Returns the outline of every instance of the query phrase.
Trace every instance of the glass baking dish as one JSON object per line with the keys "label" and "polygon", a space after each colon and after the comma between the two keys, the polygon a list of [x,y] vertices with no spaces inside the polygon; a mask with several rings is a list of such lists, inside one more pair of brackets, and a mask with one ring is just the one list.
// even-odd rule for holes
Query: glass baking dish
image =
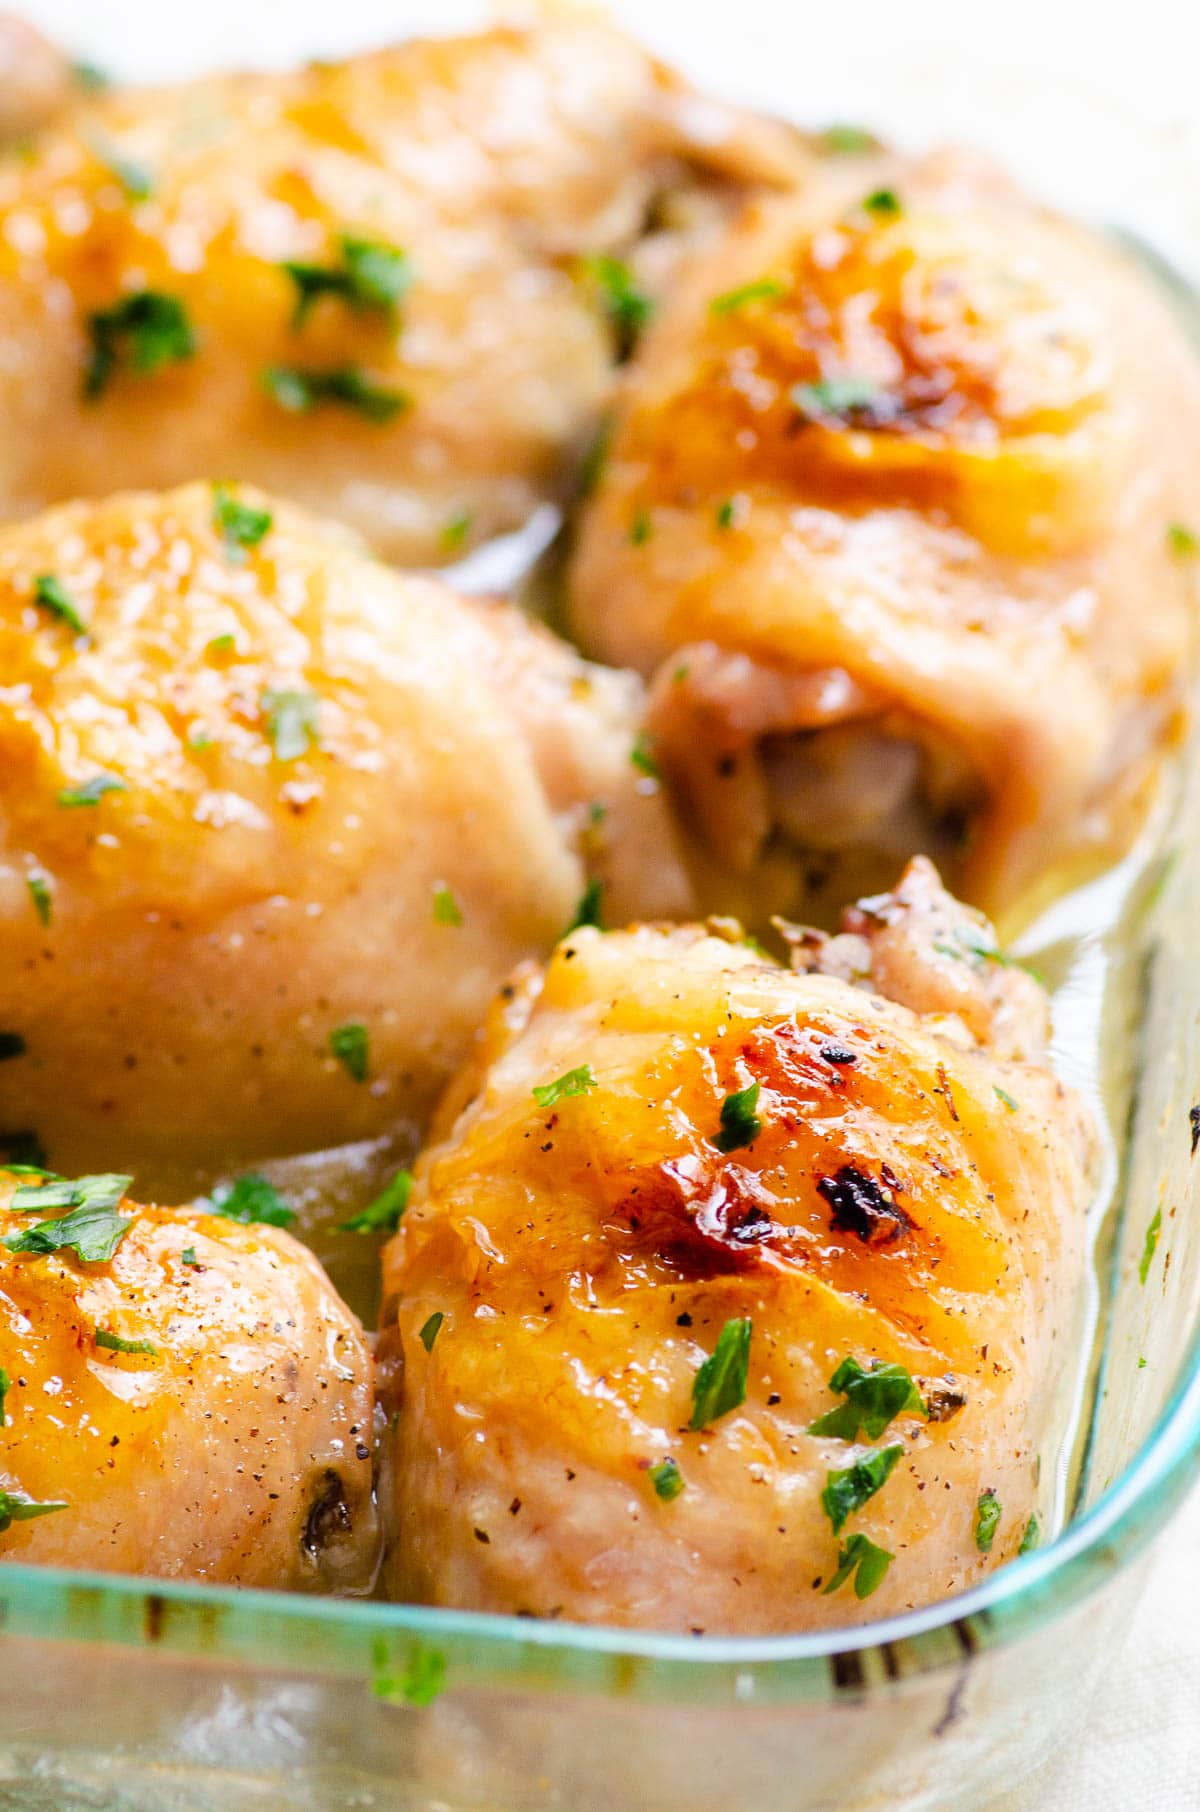
{"label": "glass baking dish", "polygon": [[[1078,1437],[1060,1467],[1061,1535],[957,1600],[854,1632],[756,1640],[656,1636],[362,1601],[333,1601],[14,1566],[0,1567],[0,1807],[43,1812],[233,1812],[285,1807],[317,1812],[724,1812],[753,1805],[755,1812],[975,1812],[1036,1768],[1082,1719],[1100,1668],[1111,1661],[1156,1538],[1200,1468],[1200,1225],[1190,1106],[1200,1101],[1200,994],[1192,930],[1200,917],[1200,841],[1184,833],[1200,821],[1200,762],[1194,749],[1174,800],[1127,863],[1050,910],[1020,945],[1053,982],[1062,1067],[1101,1104],[1113,1138],[1109,1185],[1095,1215],[1091,1288],[1096,1339],[1076,1386]],[[847,88],[865,94],[853,113],[873,118],[886,63],[890,94],[908,98],[883,124],[929,139],[954,121],[921,111],[923,67],[910,39],[904,60],[864,29]],[[664,5],[661,18],[635,21],[671,55],[681,50]],[[357,36],[394,36],[410,22],[391,11]],[[836,27],[806,19],[836,70]],[[1145,260],[1189,308],[1186,289],[1150,254]],[[824,117],[852,113],[835,80]],[[778,91],[783,60],[757,47]],[[816,118],[810,83],[793,110]],[[887,11],[871,3],[856,10],[861,24]],[[283,59],[314,46],[275,43]]]}

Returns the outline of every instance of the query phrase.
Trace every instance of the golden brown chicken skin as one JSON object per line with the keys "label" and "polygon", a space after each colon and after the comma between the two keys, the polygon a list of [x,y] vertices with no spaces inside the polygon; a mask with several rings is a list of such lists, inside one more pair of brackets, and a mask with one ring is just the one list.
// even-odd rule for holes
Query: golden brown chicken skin
{"label": "golden brown chicken skin", "polygon": [[394,1416],[386,1491],[392,1593],[446,1605],[697,1632],[787,1631],[857,1622],[958,1593],[1033,1541],[1049,1500],[1056,1367],[1071,1345],[1092,1134],[1078,1103],[1044,1066],[1045,1003],[1031,978],[987,961],[991,928],[943,893],[930,864],[916,862],[896,893],[861,903],[837,939],[796,935],[798,974],[692,927],[578,932],[561,943],[543,974],[530,969],[500,998],[478,1059],[451,1090],[404,1222],[386,1250],[380,1393]]}
{"label": "golden brown chicken skin", "polygon": [[97,1170],[132,1161],[151,1179],[375,1137],[405,1118],[420,1120],[463,1055],[491,993],[517,960],[549,949],[587,896],[617,917],[687,911],[688,895],[657,782],[635,765],[641,695],[635,678],[594,668],[508,606],[463,599],[438,581],[403,576],[363,554],[344,533],[242,487],[203,486],[69,506],[0,534],[0,1024],[0,1132],[36,1130],[56,1169]]}
{"label": "golden brown chicken skin", "polygon": [[566,21],[402,47],[287,74],[231,76],[103,97],[0,172],[0,396],[9,427],[0,464],[0,517],[22,515],[64,498],[234,473],[355,524],[381,551],[408,564],[438,562],[524,519],[539,501],[560,491],[593,435],[617,351],[607,305],[631,328],[638,306],[620,283],[611,295],[589,261],[630,251],[658,199],[710,175],[717,191],[790,172],[796,155],[791,136],[699,99],[631,42],[600,24]]}
{"label": "golden brown chicken skin", "polygon": [[168,1209],[138,1204],[123,1196],[129,1177],[93,1176],[72,1181],[0,1172],[0,1320],[3,1326],[4,1420],[0,1433],[0,1559],[297,1590],[365,1590],[374,1574],[377,1537],[371,1473],[372,1362],[360,1324],[341,1303],[312,1254],[274,1226],[242,1225],[198,1209]]}
{"label": "golden brown chicken skin", "polygon": [[571,586],[574,627],[588,652],[653,673],[658,756],[686,802],[710,862],[710,897],[751,914],[842,904],[918,849],[935,856],[961,892],[1004,909],[1052,865],[1091,861],[1129,834],[1161,750],[1177,730],[1192,650],[1193,532],[1200,520],[1200,368],[1147,279],[1099,240],[1035,208],[996,174],[947,153],[916,165],[872,159],[854,191],[845,160],[804,194],[754,207],[719,249],[698,262],[631,367],[601,484],[584,517]]}
{"label": "golden brown chicken skin", "polygon": [[26,142],[83,97],[92,72],[79,72],[30,22],[8,11],[0,11],[0,146],[15,145],[27,150]]}

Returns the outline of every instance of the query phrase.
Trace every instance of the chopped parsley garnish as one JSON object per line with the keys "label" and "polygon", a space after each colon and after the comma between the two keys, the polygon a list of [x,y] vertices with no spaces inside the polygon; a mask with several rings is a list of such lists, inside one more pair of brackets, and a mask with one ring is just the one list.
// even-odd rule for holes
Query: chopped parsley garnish
{"label": "chopped parsley garnish", "polygon": [[1192,557],[1200,550],[1200,536],[1185,524],[1177,521],[1168,523],[1166,532],[1168,544],[1171,551],[1179,557]]}
{"label": "chopped parsley garnish", "polygon": [[146,166],[123,153],[121,149],[109,139],[96,135],[90,141],[92,151],[99,161],[115,176],[131,200],[140,201],[148,199],[153,191],[154,183],[152,174]]}
{"label": "chopped parsley garnish", "polygon": [[533,1087],[532,1094],[538,1105],[544,1108],[552,1106],[562,1100],[586,1094],[597,1087],[597,1081],[589,1065],[586,1064],[565,1073],[549,1084]]}
{"label": "chopped parsley garnish", "polygon": [[835,1592],[853,1575],[855,1596],[860,1600],[868,1598],[882,1582],[894,1557],[892,1553],[875,1544],[864,1534],[857,1532],[852,1534],[844,1545],[839,1545],[837,1570],[824,1588],[823,1596]]}
{"label": "chopped parsley garnish", "polygon": [[84,396],[91,401],[101,395],[122,363],[137,376],[150,376],[170,364],[190,359],[196,351],[196,340],[183,305],[176,296],[144,289],[130,295],[108,309],[92,313],[87,320],[93,348],[84,381]]}
{"label": "chopped parsley garnish", "polygon": [[881,144],[875,134],[863,128],[847,123],[834,123],[821,134],[821,141],[825,150],[837,154],[859,154],[877,150]]}
{"label": "chopped parsley garnish", "polygon": [[68,1502],[60,1501],[35,1501],[23,1493],[0,1490],[0,1533],[6,1532],[13,1522],[29,1520],[69,1508]]}
{"label": "chopped parsley garnish", "polygon": [[25,1038],[19,1033],[7,1031],[0,1031],[0,1061],[10,1060],[20,1057],[26,1053],[27,1047]]}
{"label": "chopped parsley garnish", "polygon": [[105,773],[99,773],[76,787],[62,788],[57,795],[58,806],[65,808],[95,807],[106,794],[126,791],[125,783],[115,776]]}
{"label": "chopped parsley garnish", "polygon": [[213,1214],[244,1224],[264,1224],[282,1228],[290,1227],[298,1218],[275,1186],[259,1173],[244,1173],[230,1183],[218,1185],[207,1200],[206,1206]]}
{"label": "chopped parsley garnish", "polygon": [[710,304],[710,313],[719,317],[734,312],[749,304],[761,301],[775,300],[787,293],[786,285],[778,279],[768,277],[749,282],[715,297]]}
{"label": "chopped parsley garnish", "polygon": [[444,1320],[444,1312],[438,1311],[430,1315],[419,1331],[419,1338],[427,1353],[431,1351]]}
{"label": "chopped parsley garnish", "polygon": [[15,1191],[10,1206],[16,1213],[40,1212],[44,1207],[63,1206],[72,1210],[61,1218],[42,1221],[23,1233],[8,1237],[3,1244],[13,1252],[43,1255],[72,1248],[84,1262],[106,1262],[111,1259],[132,1224],[132,1218],[116,1212],[132,1177],[107,1174],[82,1177],[74,1182],[58,1181],[39,1187],[24,1185]]}
{"label": "chopped parsley garnish", "polygon": [[311,743],[318,741],[319,700],[311,691],[296,689],[268,689],[261,695],[260,706],[267,720],[267,727],[276,759],[287,762],[300,758],[308,752]]}
{"label": "chopped parsley garnish", "polygon": [[1019,1104],[1014,1098],[998,1085],[994,1085],[994,1092],[996,1096],[1009,1112],[1017,1113]]}
{"label": "chopped parsley garnish", "polygon": [[222,655],[234,652],[236,648],[236,635],[231,632],[225,632],[211,638],[205,645],[205,653],[212,655]]}
{"label": "chopped parsley garnish", "polygon": [[181,1253],[181,1263],[190,1268],[198,1268],[200,1263],[194,1246],[187,1246]]}
{"label": "chopped parsley garnish", "polygon": [[1018,1554],[1023,1555],[1036,1549],[1040,1543],[1041,1535],[1039,1520],[1035,1512],[1029,1518],[1018,1548]]}
{"label": "chopped parsley garnish", "polygon": [[848,1468],[828,1471],[826,1484],[821,1495],[821,1505],[830,1520],[835,1535],[839,1534],[850,1516],[857,1513],[883,1486],[906,1449],[898,1443],[871,1452]]}
{"label": "chopped parsley garnish", "polygon": [[737,498],[732,496],[723,500],[715,512],[715,518],[717,527],[722,530],[727,530],[735,526],[739,511]]}
{"label": "chopped parsley garnish", "polygon": [[685,1489],[685,1480],[675,1460],[669,1457],[649,1468],[647,1474],[659,1499],[665,1502],[672,1502]]}
{"label": "chopped parsley garnish", "polygon": [[578,483],[580,497],[588,497],[594,493],[604,472],[609,451],[613,425],[607,421],[599,429],[581,462]]}
{"label": "chopped parsley garnish", "polygon": [[448,552],[458,552],[463,549],[469,538],[473,522],[473,515],[467,511],[462,511],[451,517],[443,526],[440,536],[441,547]]}
{"label": "chopped parsley garnish", "polygon": [[642,546],[646,544],[652,535],[652,521],[649,511],[644,508],[639,508],[635,513],[630,526],[629,537],[631,544],[635,546]]}
{"label": "chopped parsley garnish", "polygon": [[158,1349],[153,1343],[147,1340],[130,1341],[107,1329],[97,1328],[95,1332],[95,1340],[98,1347],[124,1354],[157,1356]]}
{"label": "chopped parsley garnish", "polygon": [[[257,546],[272,527],[273,518],[271,512],[242,503],[228,485],[218,483],[213,486],[214,512],[214,525],[222,537],[226,556],[234,562],[244,561],[247,550]],[[231,647],[234,639],[231,635],[227,641]]]}
{"label": "chopped parsley garnish", "polygon": [[262,382],[268,393],[278,405],[290,413],[306,414],[327,403],[342,405],[354,409],[369,421],[381,424],[389,422],[412,406],[412,399],[405,391],[387,387],[366,376],[357,365],[345,365],[326,369],[308,369],[295,366],[272,366],[263,371]]}
{"label": "chopped parsley garnish", "polygon": [[1140,1283],[1144,1286],[1147,1281],[1150,1268],[1154,1258],[1162,1226],[1162,1213],[1160,1208],[1155,1213],[1147,1229],[1143,1251],[1138,1267]]}
{"label": "chopped parsley garnish", "polygon": [[612,256],[602,254],[581,260],[579,269],[591,280],[599,294],[615,333],[618,360],[628,359],[639,336],[654,312],[654,303],[650,297],[638,289],[628,265]]}
{"label": "chopped parsley garnish", "polygon": [[589,926],[602,930],[603,882],[598,879],[593,879],[588,882],[577,906],[573,918],[564,930],[563,937],[569,936],[575,930]]}
{"label": "chopped parsley garnish", "polygon": [[395,246],[343,234],[339,237],[340,263],[328,265],[289,260],[281,266],[296,287],[297,297],[291,325],[294,330],[301,327],[321,296],[335,296],[357,311],[374,310],[392,316],[413,282],[414,271],[407,253]]}
{"label": "chopped parsley garnish", "polygon": [[71,77],[77,86],[85,93],[96,94],[108,91],[113,85],[111,76],[102,68],[87,60],[78,60],[71,63],[70,68]]}
{"label": "chopped parsley garnish", "polygon": [[846,1401],[809,1425],[808,1433],[850,1441],[857,1440],[860,1427],[869,1440],[878,1440],[898,1415],[908,1412],[924,1417],[928,1414],[925,1404],[909,1372],[900,1364],[872,1361],[866,1370],[854,1357],[846,1357],[836,1368],[829,1381],[831,1390],[845,1395]]}
{"label": "chopped parsley garnish", "polygon": [[367,1027],[359,1021],[351,1021],[333,1029],[329,1036],[329,1048],[332,1055],[341,1063],[353,1080],[360,1083],[366,1080],[369,1064],[369,1042]]}
{"label": "chopped parsley garnish", "polygon": [[70,595],[59,579],[51,574],[41,574],[34,579],[34,600],[37,605],[65,623],[76,635],[87,635],[87,629]]}
{"label": "chopped parsley garnish", "polygon": [[642,731],[638,735],[631,749],[630,758],[633,765],[644,776],[657,780],[662,778],[661,771],[651,751],[650,739],[646,732]]}
{"label": "chopped parsley garnish", "polygon": [[452,890],[445,883],[436,885],[433,895],[433,918],[436,923],[447,926],[460,926],[464,923],[462,911]]}
{"label": "chopped parsley garnish", "polygon": [[27,876],[27,888],[41,924],[45,927],[50,925],[53,914],[53,900],[50,887],[45,875],[39,871]]}
{"label": "chopped parsley garnish", "polygon": [[11,1386],[11,1379],[6,1369],[0,1366],[0,1428],[7,1426],[9,1421],[5,1408],[6,1398]]}
{"label": "chopped parsley garnish", "polygon": [[341,1230],[361,1234],[394,1233],[407,1207],[413,1184],[413,1177],[409,1171],[401,1169],[390,1180],[379,1194],[360,1213],[341,1223]]}
{"label": "chopped parsley garnish", "polygon": [[895,191],[889,188],[878,188],[865,197],[862,204],[864,210],[878,218],[895,217],[902,213],[901,201]]}
{"label": "chopped parsley garnish", "polygon": [[889,395],[870,379],[847,375],[794,386],[789,393],[791,402],[800,414],[812,421],[840,420],[865,412],[891,414]]}
{"label": "chopped parsley garnish", "polygon": [[977,1502],[974,1530],[975,1545],[980,1553],[987,1554],[991,1552],[1002,1513],[1002,1506],[994,1491],[988,1489],[981,1494]]}
{"label": "chopped parsley garnish", "polygon": [[447,1669],[445,1656],[439,1651],[426,1648],[419,1643],[411,1650],[403,1674],[390,1672],[386,1641],[381,1638],[374,1644],[372,1689],[376,1697],[393,1700],[399,1698],[414,1706],[425,1706],[433,1702],[444,1689]]}
{"label": "chopped parsley garnish", "polygon": [[726,1320],[713,1352],[700,1366],[693,1381],[691,1413],[689,1427],[694,1431],[707,1427],[743,1403],[746,1396],[748,1365],[753,1321],[749,1317]]}
{"label": "chopped parsley garnish", "polygon": [[721,1152],[728,1153],[753,1143],[763,1129],[763,1122],[756,1112],[761,1084],[756,1081],[741,1090],[727,1094],[720,1109],[720,1128],[712,1141]]}

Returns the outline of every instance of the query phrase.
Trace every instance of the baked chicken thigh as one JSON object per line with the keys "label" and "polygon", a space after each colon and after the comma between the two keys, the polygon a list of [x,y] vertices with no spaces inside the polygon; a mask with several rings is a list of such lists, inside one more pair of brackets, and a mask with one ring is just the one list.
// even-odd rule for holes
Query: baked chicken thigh
{"label": "baked chicken thigh", "polygon": [[794,136],[697,97],[629,40],[598,22],[564,21],[425,42],[288,73],[232,76],[101,96],[0,171],[0,403],[8,426],[0,459],[0,519],[29,513],[59,499],[236,474],[355,524],[385,554],[410,564],[443,561],[474,541],[520,524],[539,501],[560,491],[591,439],[619,349],[646,305],[621,262],[667,197],[789,177],[798,155]]}
{"label": "baked chicken thigh", "polygon": [[837,938],[795,934],[799,974],[693,927],[575,932],[560,944],[543,974],[530,966],[501,996],[479,1055],[451,1091],[404,1220],[386,1251],[380,1392],[393,1415],[388,1491],[391,1592],[447,1605],[698,1632],[786,1631],[858,1621],[949,1596],[1032,1543],[1049,1497],[1038,1456],[1054,1454],[1056,1365],[1071,1349],[1092,1135],[1081,1106],[1044,1065],[1045,1000],[1028,975],[987,961],[991,928],[945,895],[930,864],[918,860],[895,893],[862,902]]}
{"label": "baked chicken thigh", "polygon": [[601,895],[612,916],[687,912],[688,896],[657,783],[635,765],[641,693],[634,677],[593,668],[508,606],[460,597],[436,580],[402,576],[362,553],[346,534],[245,489],[197,484],[177,492],[71,505],[0,533],[0,1133],[35,1130],[58,1170],[97,1170],[123,1161],[156,1180],[378,1136],[404,1117],[420,1120],[465,1051],[490,995],[517,960],[547,951],[581,906],[594,918]]}
{"label": "baked chicken thigh", "polygon": [[142,1206],[123,1196],[129,1177],[94,1174],[69,1183],[46,1175],[0,1173],[0,1322],[3,1332],[0,1414],[0,1559],[290,1589],[367,1589],[376,1564],[377,1526],[371,1491],[372,1363],[360,1325],[339,1300],[312,1254],[276,1226],[245,1225],[199,1210]]}
{"label": "baked chicken thigh", "polygon": [[1007,908],[1054,863],[1083,865],[1125,840],[1180,716],[1192,651],[1193,551],[1200,522],[1200,365],[1148,281],[1109,245],[1035,208],[993,171],[946,153],[914,165],[871,158],[853,191],[850,159],[799,195],[759,205],[689,274],[631,366],[602,478],[583,519],[571,586],[573,624],[587,652],[653,673],[657,758],[684,797],[711,863],[710,900],[751,916],[840,906],[918,850],[937,858],[958,890],[994,909]]}

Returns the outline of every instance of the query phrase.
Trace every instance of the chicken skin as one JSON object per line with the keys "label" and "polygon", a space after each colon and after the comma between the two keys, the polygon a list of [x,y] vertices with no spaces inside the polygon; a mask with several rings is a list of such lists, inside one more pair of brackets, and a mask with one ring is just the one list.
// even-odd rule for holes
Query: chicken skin
{"label": "chicken skin", "polygon": [[852,192],[844,158],[824,186],[753,208],[716,252],[698,261],[631,366],[602,479],[584,516],[571,586],[573,627],[587,652],[653,673],[657,758],[684,798],[711,867],[708,899],[743,914],[833,910],[921,850],[937,859],[958,891],[995,911],[1007,910],[1051,871],[1079,873],[1126,840],[1148,798],[1160,751],[1178,730],[1193,646],[1194,532],[1200,525],[1200,368],[1164,304],[1123,257],[1083,231],[1036,209],[994,173],[947,152],[915,165],[872,159]]}
{"label": "chicken skin", "polygon": [[83,91],[79,75],[62,54],[37,29],[18,15],[0,10],[0,146],[22,145],[79,100]]}
{"label": "chicken skin", "polygon": [[402,1118],[421,1119],[464,1054],[489,997],[517,960],[546,952],[575,916],[686,913],[689,900],[657,782],[636,766],[640,686],[632,676],[597,670],[508,606],[461,598],[437,580],[403,576],[362,553],[346,534],[242,487],[200,485],[65,507],[0,534],[0,1132],[36,1131],[56,1169],[93,1171],[131,1159],[159,1194],[190,1165],[211,1174],[255,1159],[379,1136]]}
{"label": "chicken skin", "polygon": [[539,501],[560,492],[591,439],[611,382],[617,344],[646,306],[621,263],[666,195],[711,189],[715,199],[763,179],[786,180],[799,154],[791,134],[700,99],[627,39],[598,23],[567,22],[425,42],[289,73],[235,76],[101,96],[0,172],[0,400],[8,425],[0,467],[0,519],[23,515],[62,499],[233,473],[354,524],[385,555],[408,564],[435,563],[524,520]]}
{"label": "chicken skin", "polygon": [[0,1173],[0,1311],[4,1331],[0,1450],[0,1550],[4,1560],[299,1590],[365,1590],[376,1566],[377,1534],[371,1475],[372,1363],[360,1325],[337,1297],[313,1255],[277,1227],[240,1224],[200,1210],[142,1206],[123,1196],[129,1177],[95,1175],[68,1184],[46,1175]]}
{"label": "chicken skin", "polygon": [[447,1605],[694,1632],[790,1631],[863,1621],[957,1593],[1034,1541],[1049,1500],[1038,1456],[1053,1457],[1055,1368],[1070,1350],[1093,1136],[1081,1106],[1044,1066],[1045,1001],[1029,976],[988,961],[991,927],[944,894],[930,864],[918,860],[895,893],[861,902],[839,938],[795,933],[797,973],[693,927],[572,933],[540,974],[530,966],[500,998],[478,1058],[450,1092],[405,1218],[386,1250],[380,1394],[394,1416],[386,1493],[392,1593]]}

